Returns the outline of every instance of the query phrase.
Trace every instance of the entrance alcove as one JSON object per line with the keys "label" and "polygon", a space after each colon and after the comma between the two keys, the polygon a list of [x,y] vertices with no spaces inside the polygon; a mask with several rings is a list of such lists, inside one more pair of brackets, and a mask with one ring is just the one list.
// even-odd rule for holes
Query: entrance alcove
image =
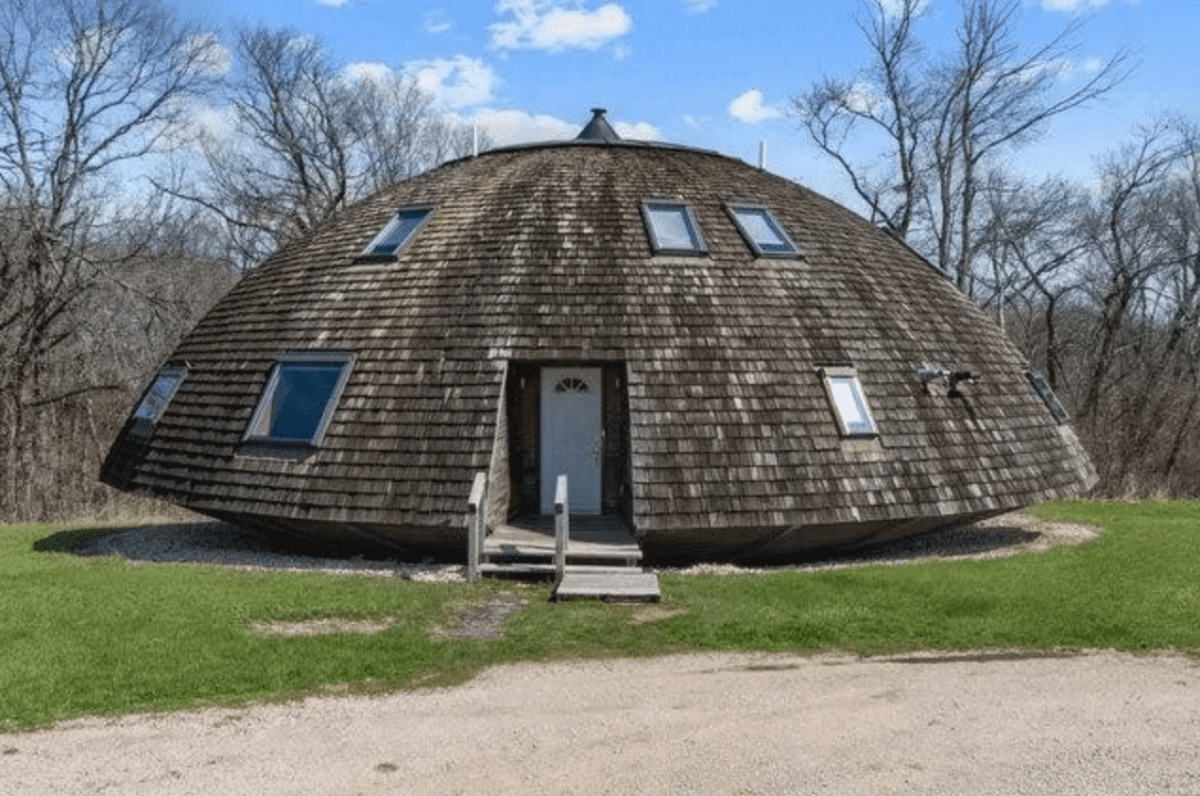
{"label": "entrance alcove", "polygon": [[560,473],[568,475],[572,516],[601,516],[621,518],[627,528],[634,531],[627,380],[625,363],[510,362],[506,387],[510,492],[509,519],[530,521],[553,514],[554,481]]}

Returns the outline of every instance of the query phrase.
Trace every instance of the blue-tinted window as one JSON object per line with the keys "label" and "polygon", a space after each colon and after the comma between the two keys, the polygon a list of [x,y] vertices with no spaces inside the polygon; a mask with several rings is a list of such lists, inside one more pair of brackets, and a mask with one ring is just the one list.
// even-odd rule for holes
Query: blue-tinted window
{"label": "blue-tinted window", "polygon": [[731,205],[729,210],[740,232],[756,254],[763,255],[791,256],[798,254],[798,250],[769,209],[764,207],[745,205]]}
{"label": "blue-tinted window", "polygon": [[133,429],[137,434],[149,435],[186,377],[186,368],[182,366],[166,366],[158,373],[155,380],[146,392],[133,413]]}
{"label": "blue-tinted window", "polygon": [[862,436],[876,434],[876,428],[861,385],[853,368],[828,368],[823,371],[827,394],[832,405],[842,434],[846,436]]}
{"label": "blue-tinted window", "polygon": [[424,223],[432,212],[432,208],[413,208],[400,210],[366,249],[363,256],[378,257],[394,257],[410,240]]}
{"label": "blue-tinted window", "polygon": [[654,252],[667,253],[702,254],[707,250],[691,209],[687,204],[665,201],[648,201],[643,204],[643,215]]}
{"label": "blue-tinted window", "polygon": [[275,366],[246,434],[246,439],[256,441],[316,445],[320,443],[350,370],[350,356],[343,353],[306,352],[284,356]]}

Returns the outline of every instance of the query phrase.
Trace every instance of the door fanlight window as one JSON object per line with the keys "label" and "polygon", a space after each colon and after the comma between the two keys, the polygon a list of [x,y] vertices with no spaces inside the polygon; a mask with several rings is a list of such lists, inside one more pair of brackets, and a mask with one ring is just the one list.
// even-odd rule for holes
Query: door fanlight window
{"label": "door fanlight window", "polygon": [[574,377],[566,377],[559,381],[554,388],[554,392],[559,393],[585,393],[589,391],[589,385],[585,380]]}

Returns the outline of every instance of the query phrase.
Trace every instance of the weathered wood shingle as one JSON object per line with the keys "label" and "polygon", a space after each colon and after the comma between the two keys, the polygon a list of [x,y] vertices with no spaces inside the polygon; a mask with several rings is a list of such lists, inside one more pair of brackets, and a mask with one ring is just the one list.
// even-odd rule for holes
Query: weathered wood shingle
{"label": "weathered wood shingle", "polygon": [[[985,314],[911,251],[852,213],[800,186],[716,154],[674,147],[584,142],[500,151],[454,162],[382,191],[263,263],[214,308],[171,357],[188,363],[188,376],[148,441],[124,433],[105,464],[104,480],[219,514],[392,531],[393,537],[462,539],[462,515],[474,473],[491,467],[509,363],[620,363],[626,375],[632,523],[647,547],[749,545],[776,538],[802,548],[804,530],[859,524],[865,534],[993,513],[1077,493],[1093,484],[1095,473],[1069,427],[1056,424],[1026,379],[1023,359]],[[284,350],[353,350],[355,366],[319,449],[299,460],[247,454],[240,441],[275,360]],[[704,257],[653,255],[639,208],[649,198],[676,198],[692,206],[709,250]],[[878,436],[868,441],[841,437],[818,368],[853,365],[875,416]],[[756,258],[737,231],[725,207],[732,202],[768,206],[803,253],[799,258]],[[360,262],[358,255],[399,207],[434,206],[433,216],[395,262]],[[915,373],[925,362],[949,362],[978,376],[953,398],[941,384],[927,390]]]}

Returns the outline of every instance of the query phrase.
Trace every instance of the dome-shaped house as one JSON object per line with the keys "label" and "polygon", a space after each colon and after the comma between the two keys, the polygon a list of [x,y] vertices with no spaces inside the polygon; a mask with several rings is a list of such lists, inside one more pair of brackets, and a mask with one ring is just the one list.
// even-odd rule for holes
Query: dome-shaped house
{"label": "dome-shaped house", "polygon": [[496,150],[446,164],[377,193],[263,262],[208,314],[173,353],[115,442],[101,473],[104,482],[235,522],[348,544],[381,543],[409,551],[464,555],[466,502],[477,472],[488,475],[487,520],[492,527],[551,513],[555,476],[568,473],[571,513],[620,519],[650,560],[710,557],[775,557],[970,521],[1089,489],[1095,472],[1057,404],[997,326],[919,255],[850,211],[790,181],[710,151],[618,139],[599,112],[577,140]]}

